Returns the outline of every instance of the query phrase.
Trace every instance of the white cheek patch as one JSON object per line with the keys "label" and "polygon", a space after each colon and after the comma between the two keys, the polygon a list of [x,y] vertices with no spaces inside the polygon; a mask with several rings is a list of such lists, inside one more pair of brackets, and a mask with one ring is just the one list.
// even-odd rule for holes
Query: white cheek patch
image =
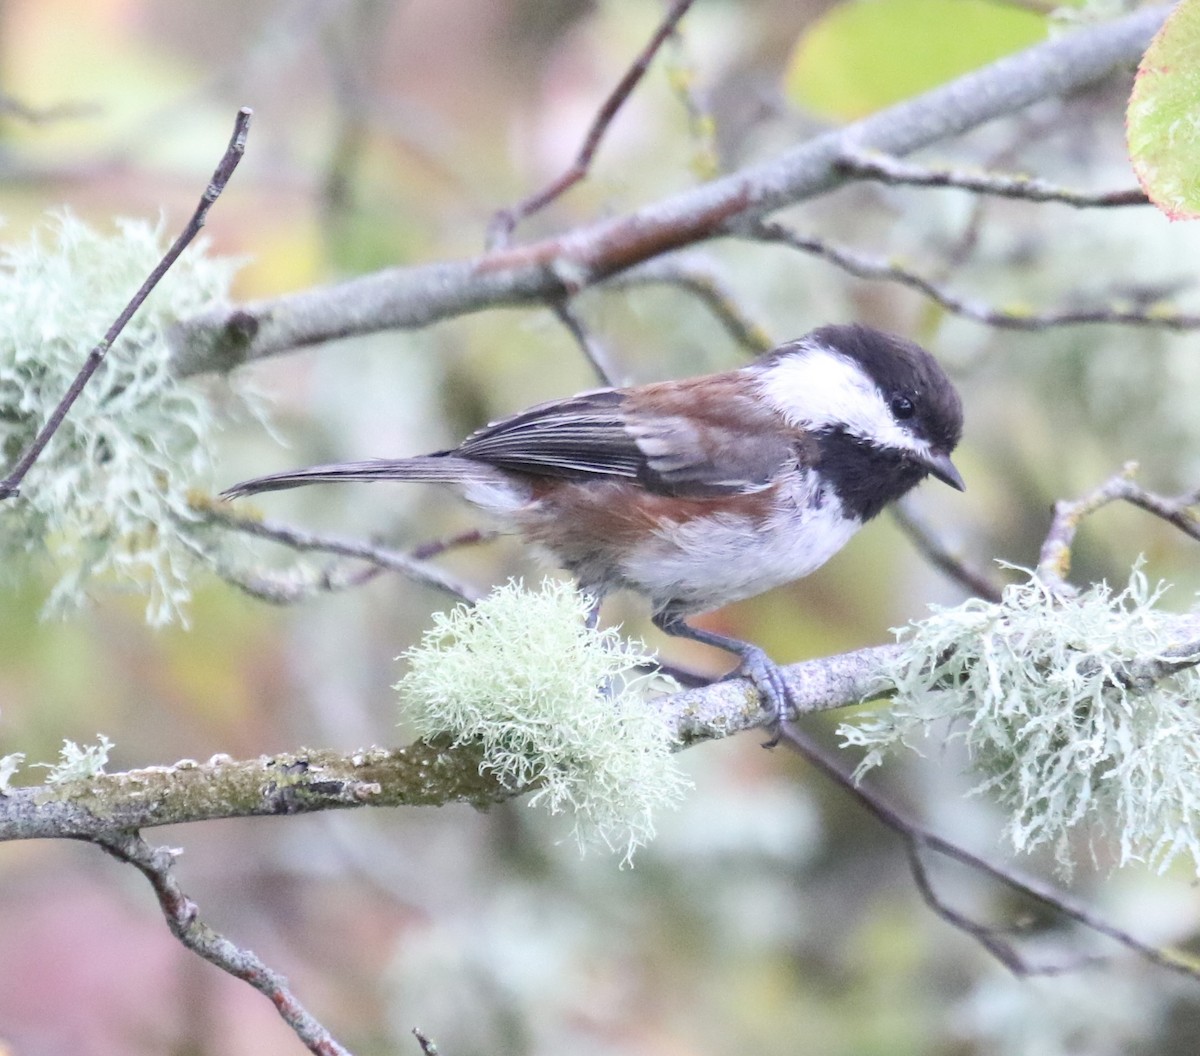
{"label": "white cheek patch", "polygon": [[807,429],[841,427],[851,434],[866,439],[879,446],[888,446],[924,454],[928,453],[928,445],[905,429],[895,420],[885,399],[875,384],[853,360],[823,347],[808,346],[776,360],[759,374],[760,392],[792,425]]}

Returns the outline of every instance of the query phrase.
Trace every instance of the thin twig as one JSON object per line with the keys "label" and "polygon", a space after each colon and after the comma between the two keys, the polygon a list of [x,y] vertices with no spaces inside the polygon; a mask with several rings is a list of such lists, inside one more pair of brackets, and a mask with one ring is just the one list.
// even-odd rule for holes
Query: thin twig
{"label": "thin twig", "polygon": [[1038,203],[1053,202],[1077,208],[1103,208],[1149,205],[1149,199],[1139,187],[1107,192],[1083,192],[1060,186],[1035,177],[947,168],[929,168],[905,162],[886,154],[869,151],[847,151],[839,161],[839,167],[857,177],[895,185],[956,188],[978,194],[995,196]]}
{"label": "thin twig", "polygon": [[[261,570],[249,571],[232,568],[209,550],[185,536],[185,541],[203,561],[213,567],[223,580],[255,599],[279,606],[299,604],[319,594],[328,594],[361,587],[386,571],[399,570],[381,563],[361,564],[369,558],[357,555],[344,565],[332,564],[321,570],[297,570],[276,574]],[[455,548],[479,544],[497,538],[500,532],[477,529],[472,529],[445,538],[430,540],[409,550],[404,556],[412,561],[423,562]],[[286,535],[273,534],[269,537],[283,545],[291,545],[297,531],[288,527]],[[305,541],[330,541],[327,537],[315,536],[310,533],[304,536]],[[229,524],[214,512],[213,519]],[[377,551],[376,556],[382,552],[395,556],[393,551]],[[337,539],[333,543],[342,544],[347,540]]]}
{"label": "thin twig", "polygon": [[[333,565],[318,571],[314,570],[300,578],[297,574],[272,575],[262,571],[247,572],[216,564],[220,578],[250,596],[272,605],[285,606],[301,603],[319,594],[332,593],[359,588],[392,568],[381,563],[361,564],[367,558],[352,558],[346,566]],[[442,539],[432,540],[411,549],[405,556],[414,561],[424,562],[452,549],[488,541],[497,537],[499,532],[474,529]],[[273,538],[285,545],[290,545],[290,539]],[[205,559],[211,562],[211,555],[204,553]]]}
{"label": "thin twig", "polygon": [[6,479],[0,482],[0,500],[17,496],[23,479],[65,419],[72,406],[103,361],[108,350],[151,292],[205,224],[208,211],[223,191],[244,153],[252,112],[249,108],[243,107],[238,111],[231,139],[196,209],[182,232],[99,342],[90,352],[82,368],[42,429]]}
{"label": "thin twig", "polygon": [[283,607],[300,604],[320,594],[329,594],[361,587],[386,571],[382,564],[353,568],[334,565],[301,578],[297,575],[270,575],[264,572],[247,572],[219,566],[217,572],[221,579],[250,597],[269,604]]}
{"label": "thin twig", "polygon": [[35,107],[11,96],[0,95],[0,116],[10,116],[35,126],[71,119],[79,119],[97,116],[103,111],[98,104],[87,102],[67,102],[45,107]]}
{"label": "thin twig", "polygon": [[424,1056],[439,1056],[439,1051],[435,1043],[417,1027],[413,1027],[411,1031],[418,1043]]}
{"label": "thin twig", "polygon": [[1077,500],[1061,500],[1055,504],[1052,520],[1042,545],[1037,568],[1037,575],[1054,590],[1069,593],[1071,589],[1066,581],[1070,571],[1072,549],[1076,533],[1083,519],[1110,503],[1124,501],[1171,524],[1193,539],[1200,541],[1200,521],[1193,509],[1200,503],[1200,494],[1191,493],[1175,498],[1164,497],[1148,491],[1133,481],[1138,467],[1134,461],[1123,466],[1123,470]]}
{"label": "thin twig", "polygon": [[1001,307],[959,295],[940,283],[911,270],[897,261],[863,254],[836,246],[818,237],[803,235],[777,222],[759,221],[748,225],[738,232],[741,236],[785,245],[817,257],[860,279],[891,282],[913,289],[951,313],[997,328],[1027,331],[1038,331],[1055,327],[1093,324],[1141,326],[1177,331],[1200,328],[1200,315],[1182,313],[1163,306],[1154,306],[1142,311],[1114,307],[1046,312]]}
{"label": "thin twig", "polygon": [[1068,961],[1032,963],[1005,936],[1014,932],[1014,928],[1001,928],[985,924],[952,907],[935,888],[923,856],[924,844],[918,840],[907,840],[906,847],[911,872],[918,892],[932,912],[952,926],[976,939],[983,947],[1016,976],[1053,976],[1076,972],[1084,968],[1104,962],[1105,958],[1097,956],[1079,956]]}
{"label": "thin twig", "polygon": [[96,836],[93,841],[115,858],[137,868],[150,883],[170,930],[183,946],[234,977],[249,984],[268,998],[288,1025],[309,1051],[320,1056],[352,1056],[323,1025],[311,1015],[290,990],[284,977],[270,968],[254,952],[239,947],[199,919],[198,907],[181,889],[171,870],[176,853],[164,847],[153,848],[136,831]]}
{"label": "thin twig", "polygon": [[589,332],[577,314],[565,299],[557,299],[551,305],[552,310],[574,339],[600,381],[603,385],[613,387],[623,384],[627,380],[620,377],[610,355],[597,339]]}
{"label": "thin twig", "polygon": [[[215,505],[197,507],[197,512],[211,522],[253,536],[270,540],[300,552],[322,552],[361,560],[388,570],[397,572],[422,585],[448,593],[464,601],[473,602],[482,597],[482,592],[472,585],[411,554],[355,539],[310,532],[272,520],[237,516]],[[453,540],[425,545],[421,552],[439,553],[453,545]],[[484,538],[483,533],[472,532],[456,538],[474,542]],[[244,586],[233,578],[234,585]]]}
{"label": "thin twig", "polygon": [[716,123],[712,112],[698,96],[695,90],[696,74],[687,54],[683,33],[677,28],[672,34],[672,48],[668,55],[667,80],[687,115],[689,136],[693,144],[690,168],[694,176],[702,180],[712,179],[718,174],[720,166],[716,138]]}
{"label": "thin twig", "polygon": [[1001,601],[1002,587],[998,582],[982,570],[971,565],[960,555],[952,550],[938,535],[909,499],[902,499],[890,508],[896,523],[926,560],[973,595],[995,602]]}
{"label": "thin twig", "polygon": [[409,556],[414,560],[425,561],[454,549],[477,545],[491,541],[502,535],[498,530],[470,529],[439,539],[429,540],[410,549]]}
{"label": "thin twig", "polygon": [[652,60],[695,0],[676,0],[649,41],[599,109],[573,162],[563,173],[541,190],[525,198],[514,205],[496,212],[489,224],[486,243],[489,250],[507,246],[517,222],[540,210],[560,196],[586,176],[598,147],[616,115],[647,71]]}
{"label": "thin twig", "polygon": [[765,328],[754,320],[741,305],[716,264],[708,255],[694,251],[674,254],[651,260],[616,275],[604,282],[605,288],[626,288],[643,285],[658,284],[675,286],[690,292],[701,300],[736,343],[753,355],[758,355],[774,347],[775,342]]}
{"label": "thin twig", "polygon": [[[905,816],[877,794],[861,785],[813,741],[794,727],[784,724],[780,731],[781,740],[854,798],[874,817],[904,840],[909,849],[910,862],[918,861],[916,855],[922,850],[929,850],[959,862],[1094,932],[1104,935],[1149,962],[1195,981],[1200,981],[1200,965],[1184,954],[1147,945],[1129,933],[1111,924],[1051,885],[995,864],[941,837]],[[939,917],[973,937],[1015,973],[1025,975],[1061,972],[1056,966],[1045,970],[1029,963],[1014,947],[997,939],[997,929],[982,925],[952,910],[947,913],[943,901],[936,897],[925,901]]]}

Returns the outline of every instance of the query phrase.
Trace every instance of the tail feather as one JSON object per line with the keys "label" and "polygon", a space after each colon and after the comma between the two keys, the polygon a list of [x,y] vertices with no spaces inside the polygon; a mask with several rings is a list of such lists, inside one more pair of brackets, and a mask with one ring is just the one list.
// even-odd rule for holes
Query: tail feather
{"label": "tail feather", "polygon": [[499,474],[494,468],[472,460],[451,456],[419,456],[402,459],[380,459],[315,466],[258,477],[237,484],[221,492],[223,498],[232,499],[256,493],[289,489],[319,483],[399,481],[467,484],[472,483],[495,483]]}

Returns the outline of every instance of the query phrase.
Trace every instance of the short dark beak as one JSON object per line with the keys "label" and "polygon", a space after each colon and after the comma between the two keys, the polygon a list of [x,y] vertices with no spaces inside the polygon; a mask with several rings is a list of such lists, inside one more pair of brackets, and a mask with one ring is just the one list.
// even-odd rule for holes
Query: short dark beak
{"label": "short dark beak", "polygon": [[959,491],[965,491],[965,484],[959,472],[952,462],[948,454],[931,452],[928,456],[921,460],[922,464],[927,468],[931,475]]}

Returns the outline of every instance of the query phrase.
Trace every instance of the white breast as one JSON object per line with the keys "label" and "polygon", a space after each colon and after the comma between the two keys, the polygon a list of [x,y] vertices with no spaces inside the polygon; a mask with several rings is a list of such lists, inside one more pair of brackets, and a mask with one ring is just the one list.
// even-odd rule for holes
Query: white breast
{"label": "white breast", "polygon": [[653,539],[623,562],[621,572],[628,586],[650,597],[657,610],[669,604],[682,611],[707,611],[803,577],[817,569],[846,544],[863,523],[859,519],[845,516],[841,503],[832,490],[816,487],[807,475],[798,475],[792,487],[783,493],[773,514],[756,528],[744,517],[720,514],[660,527]]}

